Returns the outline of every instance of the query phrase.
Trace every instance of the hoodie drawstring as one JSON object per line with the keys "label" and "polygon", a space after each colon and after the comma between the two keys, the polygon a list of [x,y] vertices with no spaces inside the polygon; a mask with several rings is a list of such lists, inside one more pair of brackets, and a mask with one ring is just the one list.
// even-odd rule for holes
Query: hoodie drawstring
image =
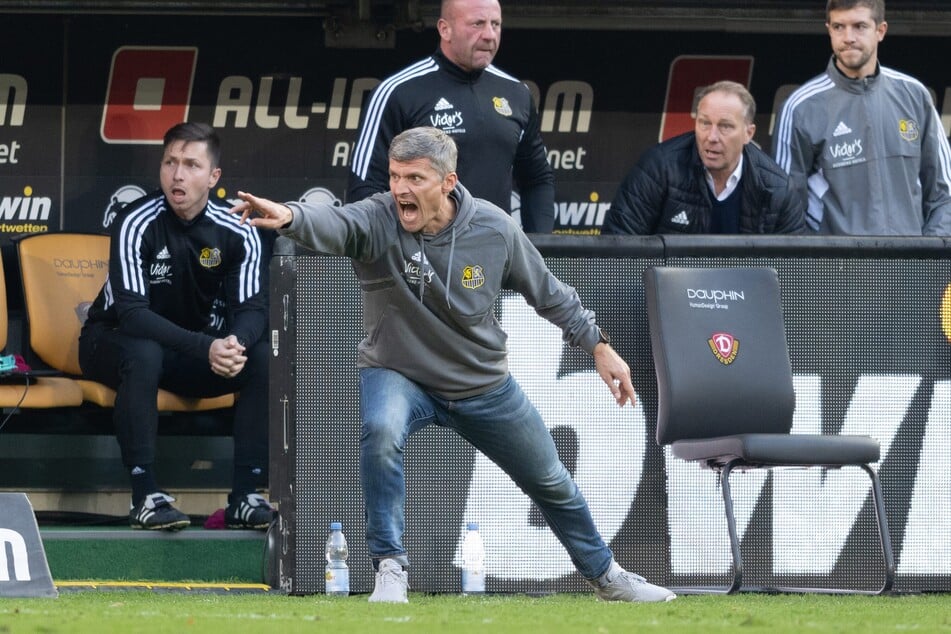
{"label": "hoodie drawstring", "polygon": [[454,250],[456,238],[455,225],[451,229],[451,240],[449,257],[446,278],[446,294],[447,306],[450,310],[452,309],[451,302],[450,291],[452,272],[452,268],[454,256]]}
{"label": "hoodie drawstring", "polygon": [[[456,238],[456,233],[454,225],[451,229],[451,239],[450,248],[446,278],[446,297],[448,309],[452,309],[451,302],[450,292],[451,284],[451,276]],[[420,249],[420,270],[419,299],[421,303],[423,302],[425,282],[425,267],[427,263],[427,259],[425,253],[425,239],[420,235],[417,236]]]}
{"label": "hoodie drawstring", "polygon": [[425,240],[420,233],[417,237],[420,247],[420,257],[419,296],[420,303],[423,303],[425,280],[425,268],[427,260],[425,253]]}

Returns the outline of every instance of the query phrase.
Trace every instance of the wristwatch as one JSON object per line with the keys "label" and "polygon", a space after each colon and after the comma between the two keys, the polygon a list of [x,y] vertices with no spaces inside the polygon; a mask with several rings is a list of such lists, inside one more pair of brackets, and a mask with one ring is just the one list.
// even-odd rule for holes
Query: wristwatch
{"label": "wristwatch", "polygon": [[608,344],[611,342],[610,338],[605,331],[598,327],[598,342]]}

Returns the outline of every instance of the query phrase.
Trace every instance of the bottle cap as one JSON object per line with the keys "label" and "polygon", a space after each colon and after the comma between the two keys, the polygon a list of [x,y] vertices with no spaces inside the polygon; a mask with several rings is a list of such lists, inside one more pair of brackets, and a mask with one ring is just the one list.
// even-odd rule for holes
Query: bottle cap
{"label": "bottle cap", "polygon": [[478,530],[479,526],[478,522],[468,522],[467,527],[468,530]]}
{"label": "bottle cap", "polygon": [[336,522],[331,522],[329,526],[330,530],[342,530],[342,523],[340,522],[334,521]]}

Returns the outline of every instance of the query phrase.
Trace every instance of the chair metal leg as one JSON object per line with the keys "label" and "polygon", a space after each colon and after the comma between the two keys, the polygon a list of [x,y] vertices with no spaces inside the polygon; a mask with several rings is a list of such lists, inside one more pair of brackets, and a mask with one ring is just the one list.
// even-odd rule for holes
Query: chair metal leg
{"label": "chair metal leg", "polygon": [[883,584],[878,594],[888,592],[893,586],[896,568],[887,521],[883,495],[879,479],[875,471],[867,463],[859,466],[871,477],[873,499],[878,526],[879,538],[885,567]]}
{"label": "chair metal leg", "polygon": [[[896,568],[884,504],[884,497],[878,476],[868,464],[858,465],[868,474],[872,482],[872,495],[876,515],[880,544],[885,567],[882,587],[878,591],[855,590],[833,588],[777,587],[748,586],[746,591],[789,592],[878,595],[890,591],[894,583]],[[686,594],[732,594],[740,591],[743,580],[743,562],[740,547],[740,541],[736,525],[729,477],[734,468],[744,463],[742,459],[733,459],[721,467],[712,463],[707,464],[719,473],[729,536],[733,565],[732,583],[727,588],[693,587],[674,588],[679,592]]]}
{"label": "chair metal leg", "polygon": [[706,465],[717,473],[723,499],[732,555],[732,576],[729,586],[671,586],[671,589],[680,594],[732,594],[738,592],[742,584],[743,572],[743,565],[738,534],[734,514],[734,508],[729,480],[730,473],[736,465],[741,464],[742,460],[736,459],[722,466],[712,461]]}
{"label": "chair metal leg", "polygon": [[733,564],[733,578],[730,586],[725,593],[730,594],[737,592],[742,585],[743,565],[738,534],[735,520],[733,503],[729,481],[729,476],[734,466],[741,461],[734,460],[727,463],[720,472],[721,487],[730,541]]}

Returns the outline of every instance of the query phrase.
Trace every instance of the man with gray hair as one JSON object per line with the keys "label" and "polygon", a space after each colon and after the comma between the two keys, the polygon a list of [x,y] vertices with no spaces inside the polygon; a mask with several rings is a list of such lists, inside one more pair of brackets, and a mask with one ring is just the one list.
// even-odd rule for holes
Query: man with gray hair
{"label": "man with gray hair", "polygon": [[951,235],[951,150],[943,127],[928,90],[914,78],[879,64],[877,50],[887,31],[884,0],[828,0],[826,25],[834,51],[825,72],[802,85],[789,96],[781,112],[773,141],[774,157],[788,175],[798,198],[808,205],[806,221],[811,229],[822,234],[845,235]]}
{"label": "man with gray hair", "polygon": [[731,81],[720,81],[697,91],[695,130],[667,140],[648,150],[620,185],[602,226],[602,234],[706,233],[737,234],[800,233],[803,228],[803,205],[791,193],[786,176],[770,157],[751,142],[755,131],[755,100],[743,85]]}
{"label": "man with gray hair", "polygon": [[576,291],[553,276],[541,255],[511,217],[490,202],[475,198],[457,181],[455,143],[444,131],[418,126],[396,136],[389,147],[389,191],[341,207],[295,202],[280,204],[242,192],[233,211],[255,227],[273,229],[317,251],[351,258],[362,288],[366,337],[358,348],[361,423],[360,472],[366,507],[366,543],[377,575],[370,602],[407,602],[409,557],[403,546],[405,495],[403,452],[409,435],[432,423],[451,428],[506,472],[537,505],[576,566],[604,601],[667,601],[677,595],[621,568],[596,528],[585,499],[559,457],[552,437],[538,412],[508,371],[505,334],[494,314],[497,299],[504,289],[516,291],[543,317],[562,329],[564,341],[591,354],[597,371],[619,406],[635,399],[630,370],[595,323],[595,314],[582,306]]}

